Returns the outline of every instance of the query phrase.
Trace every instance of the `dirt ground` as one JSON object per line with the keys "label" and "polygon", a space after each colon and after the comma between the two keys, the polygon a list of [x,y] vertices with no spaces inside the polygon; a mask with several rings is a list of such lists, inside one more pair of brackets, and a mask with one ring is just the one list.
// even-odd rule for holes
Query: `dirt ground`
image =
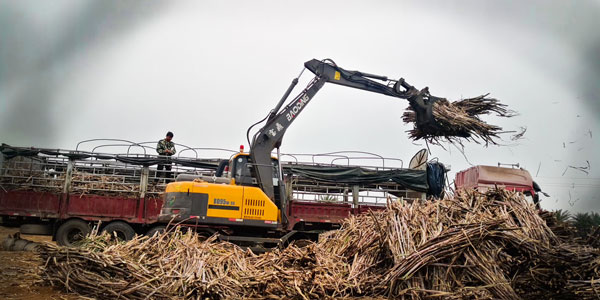
{"label": "dirt ground", "polygon": [[[0,250],[0,299],[31,299],[35,300],[42,299],[63,299],[67,300],[74,299],[84,299],[73,294],[70,294],[53,287],[44,285],[37,274],[38,270],[44,263],[35,253],[22,251],[4,251]],[[18,232],[18,228],[13,228],[0,226],[0,243],[9,235]],[[21,238],[37,242],[51,242],[51,237],[47,236],[26,235],[22,235]]]}

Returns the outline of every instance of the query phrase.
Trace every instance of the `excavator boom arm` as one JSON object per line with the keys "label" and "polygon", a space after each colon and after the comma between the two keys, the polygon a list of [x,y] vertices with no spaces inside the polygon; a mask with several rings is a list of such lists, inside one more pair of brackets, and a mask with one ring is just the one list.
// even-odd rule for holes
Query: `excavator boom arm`
{"label": "excavator boom arm", "polygon": [[[273,172],[273,168],[271,164],[271,153],[274,148],[279,148],[281,142],[286,130],[306,106],[326,81],[324,77],[315,77],[307,87],[290,103],[272,117],[267,122],[257,133],[254,137],[251,147],[250,153],[256,172],[257,181],[262,189],[269,198],[274,199]],[[283,192],[281,194],[283,199]]]}
{"label": "excavator boom arm", "polygon": [[[386,95],[400,98],[407,99],[412,95],[416,93],[416,89],[403,81],[402,79],[397,81],[390,80],[385,76],[375,75],[358,71],[349,71],[338,67],[333,62],[321,61],[313,59],[304,64],[306,68],[319,77],[326,77],[328,82],[336,84],[355,88],[372,92],[380,93]],[[375,79],[386,82],[385,84],[372,80]]]}
{"label": "excavator boom arm", "polygon": [[[305,68],[314,73],[315,77],[300,94],[280,111],[278,111],[297,82],[296,78],[284,96],[270,114],[266,123],[255,135],[250,146],[250,153],[255,167],[258,184],[269,198],[274,199],[273,170],[271,163],[271,153],[274,148],[278,148],[287,129],[325,83],[328,82],[408,100],[417,113],[417,123],[428,124],[434,123],[431,111],[431,105],[436,98],[429,95],[426,89],[419,91],[402,79],[398,80],[389,80],[386,76],[375,75],[358,71],[350,71],[340,68],[331,60],[321,60],[312,59],[304,64]],[[281,192],[282,202],[284,196]],[[383,83],[374,80],[384,81]]]}

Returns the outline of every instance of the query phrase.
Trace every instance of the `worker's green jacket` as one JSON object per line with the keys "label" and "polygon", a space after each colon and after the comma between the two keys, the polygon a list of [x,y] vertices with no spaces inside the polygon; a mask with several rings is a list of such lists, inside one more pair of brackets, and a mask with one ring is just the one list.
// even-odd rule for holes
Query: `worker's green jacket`
{"label": "worker's green jacket", "polygon": [[[170,156],[175,154],[176,152],[174,143],[165,139],[163,139],[158,142],[156,150],[159,155],[165,155]],[[170,150],[173,152],[169,153],[166,153],[165,150]]]}

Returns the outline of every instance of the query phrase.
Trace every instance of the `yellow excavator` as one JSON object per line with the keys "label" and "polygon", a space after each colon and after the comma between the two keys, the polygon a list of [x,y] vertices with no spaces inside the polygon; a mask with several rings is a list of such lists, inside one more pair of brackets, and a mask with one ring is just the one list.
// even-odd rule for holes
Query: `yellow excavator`
{"label": "yellow excavator", "polygon": [[[291,238],[294,232],[288,228],[286,191],[279,159],[280,154],[279,149],[286,130],[310,102],[323,85],[328,82],[408,100],[417,117],[417,126],[424,129],[438,126],[432,116],[432,105],[438,98],[430,96],[426,88],[420,91],[407,83],[403,79],[391,80],[386,77],[362,72],[345,70],[339,67],[331,59],[321,60],[312,59],[303,65],[315,75],[306,88],[285,106],[285,102],[296,85],[301,74],[294,79],[274,109],[262,120],[251,126],[247,131],[250,153],[245,153],[243,149],[220,167],[215,177],[180,178],[175,182],[168,184],[164,198],[164,204],[159,220],[163,223],[181,223],[209,233],[219,232],[229,236],[229,240],[252,242],[268,242],[279,243]],[[249,134],[252,128],[263,122],[265,124],[253,136],[251,140]],[[225,165],[229,171],[227,176],[223,176]],[[277,157],[272,157],[272,151],[277,148]]]}

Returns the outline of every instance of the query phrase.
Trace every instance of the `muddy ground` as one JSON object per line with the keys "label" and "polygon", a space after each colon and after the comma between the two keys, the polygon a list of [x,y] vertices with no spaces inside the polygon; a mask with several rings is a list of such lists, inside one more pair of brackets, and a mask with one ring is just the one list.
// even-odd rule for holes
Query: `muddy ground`
{"label": "muddy ground", "polygon": [[[46,285],[42,282],[37,274],[39,269],[43,264],[42,260],[34,253],[21,251],[6,251],[0,250],[0,299],[31,299],[35,300],[42,299],[63,299],[67,300],[76,299],[84,299],[77,296]],[[0,242],[4,240],[8,235],[18,232],[18,228],[4,227],[0,225]],[[51,242],[51,237],[47,236],[26,235],[22,235],[21,238],[37,242]]]}

